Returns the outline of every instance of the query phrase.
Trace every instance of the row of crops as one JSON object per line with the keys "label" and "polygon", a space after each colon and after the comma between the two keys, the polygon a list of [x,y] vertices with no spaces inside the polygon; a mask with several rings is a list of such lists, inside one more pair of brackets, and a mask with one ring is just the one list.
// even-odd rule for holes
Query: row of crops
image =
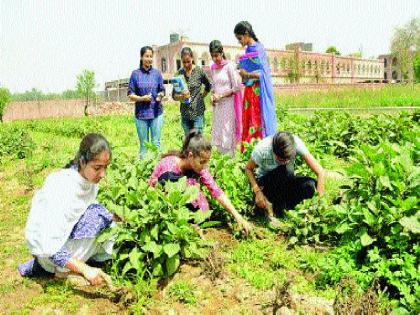
{"label": "row of crops", "polygon": [[[419,243],[420,228],[419,195],[420,188],[419,147],[419,113],[404,113],[397,115],[378,115],[365,117],[339,112],[324,112],[309,116],[295,116],[282,113],[279,128],[299,134],[319,161],[329,160],[346,179],[345,183],[323,198],[316,197],[286,212],[278,232],[287,237],[290,246],[310,245],[323,247],[328,252],[309,270],[316,274],[316,285],[320,289],[336,285],[345,277],[353,278],[363,290],[375,283],[388,295],[394,306],[404,308],[414,313],[419,311],[420,290]],[[172,183],[157,189],[148,187],[147,181],[157,158],[152,155],[142,161],[122,153],[114,156],[108,175],[100,192],[100,200],[109,209],[124,218],[124,223],[102,235],[102,240],[115,234],[117,239],[115,257],[109,270],[118,282],[135,284],[146,280],[167,278],[174,274],[183,260],[204,258],[213,245],[200,237],[199,231],[210,226],[230,226],[236,236],[242,237],[235,229],[235,225],[217,203],[211,202],[212,213],[205,214],[188,210],[187,205],[198,194],[194,188],[187,188],[184,182]],[[79,138],[91,131],[99,131],[112,138],[120,132],[117,128],[118,123],[126,122],[127,117],[107,117],[99,119],[91,119],[53,123],[46,121],[4,125],[0,132],[0,157],[2,161],[28,158],[36,147],[32,137],[37,132],[65,137]],[[230,198],[237,209],[251,220],[256,219],[252,193],[243,170],[252,148],[251,144],[245,153],[233,159],[214,153],[209,166],[217,182]],[[307,169],[298,162],[298,171],[308,173]],[[173,134],[174,139],[180,138],[178,134]]]}

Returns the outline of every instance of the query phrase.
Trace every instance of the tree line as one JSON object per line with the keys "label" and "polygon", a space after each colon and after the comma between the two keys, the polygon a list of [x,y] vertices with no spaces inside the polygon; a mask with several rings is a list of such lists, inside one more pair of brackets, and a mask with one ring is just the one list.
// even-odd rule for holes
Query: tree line
{"label": "tree line", "polygon": [[70,89],[66,90],[61,93],[45,93],[36,88],[32,88],[31,90],[20,93],[12,93],[6,88],[0,86],[0,123],[2,120],[4,110],[7,104],[13,101],[40,101],[51,100],[74,99],[84,99],[85,101],[84,113],[87,115],[87,109],[91,102],[97,97],[93,90],[97,85],[94,71],[92,71],[85,69],[77,77],[77,81],[75,89]]}

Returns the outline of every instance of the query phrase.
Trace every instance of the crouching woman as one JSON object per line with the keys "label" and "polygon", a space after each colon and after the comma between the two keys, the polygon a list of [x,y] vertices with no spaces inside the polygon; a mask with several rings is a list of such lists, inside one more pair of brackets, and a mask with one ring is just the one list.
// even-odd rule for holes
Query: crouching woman
{"label": "crouching woman", "polygon": [[[200,182],[206,186],[212,197],[218,201],[234,218],[247,235],[252,229],[251,225],[240,215],[234,207],[229,199],[218,186],[207,168],[211,155],[211,143],[199,132],[194,129],[186,136],[181,152],[173,151],[163,155],[161,159],[156,166],[149,180],[149,185],[154,186],[158,183],[164,184],[167,181],[178,181],[181,177],[186,176],[188,185],[199,185]],[[199,191],[199,195],[197,199],[192,202],[192,207],[206,212],[209,208],[208,202],[202,191]]]}
{"label": "crouching woman", "polygon": [[108,276],[100,269],[89,266],[86,262],[90,259],[98,261],[103,261],[111,258],[113,241],[97,244],[96,239],[99,233],[117,219],[96,201],[98,190],[98,183],[104,178],[111,156],[111,150],[108,142],[102,135],[93,133],[87,135],[82,139],[79,150],[75,158],[64,168],[49,175],[46,179],[42,188],[35,193],[25,230],[25,237],[30,251],[34,259],[18,267],[22,276],[35,276],[39,273],[52,273],[57,277],[66,278],[80,285],[95,285],[110,281]]}

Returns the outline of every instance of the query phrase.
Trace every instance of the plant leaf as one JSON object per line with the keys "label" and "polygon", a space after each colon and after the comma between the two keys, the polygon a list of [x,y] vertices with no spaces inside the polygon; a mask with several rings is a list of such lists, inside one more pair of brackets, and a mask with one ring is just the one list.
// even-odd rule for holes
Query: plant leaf
{"label": "plant leaf", "polygon": [[168,258],[170,258],[177,254],[180,250],[180,245],[177,243],[168,243],[163,246],[163,250],[168,256]]}
{"label": "plant leaf", "polygon": [[166,261],[166,265],[167,275],[170,276],[176,272],[180,264],[179,256],[177,255],[176,255],[169,258]]}
{"label": "plant leaf", "polygon": [[362,234],[360,238],[362,246],[364,246],[364,247],[369,245],[373,243],[376,239],[371,238],[367,232],[363,233],[365,234]]}

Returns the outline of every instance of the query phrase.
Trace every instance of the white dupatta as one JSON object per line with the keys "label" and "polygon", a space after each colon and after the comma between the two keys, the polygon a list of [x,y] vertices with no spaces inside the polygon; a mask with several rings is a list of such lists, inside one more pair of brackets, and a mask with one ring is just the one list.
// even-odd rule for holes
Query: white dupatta
{"label": "white dupatta", "polygon": [[33,255],[39,257],[49,257],[59,251],[68,239],[73,228],[90,204],[96,203],[96,198],[98,191],[98,186],[86,180],[79,174],[77,170],[69,168],[70,169],[62,169],[49,175],[46,179],[42,188],[36,192],[32,201],[32,205],[26,225],[25,232],[25,236],[30,250]]}

